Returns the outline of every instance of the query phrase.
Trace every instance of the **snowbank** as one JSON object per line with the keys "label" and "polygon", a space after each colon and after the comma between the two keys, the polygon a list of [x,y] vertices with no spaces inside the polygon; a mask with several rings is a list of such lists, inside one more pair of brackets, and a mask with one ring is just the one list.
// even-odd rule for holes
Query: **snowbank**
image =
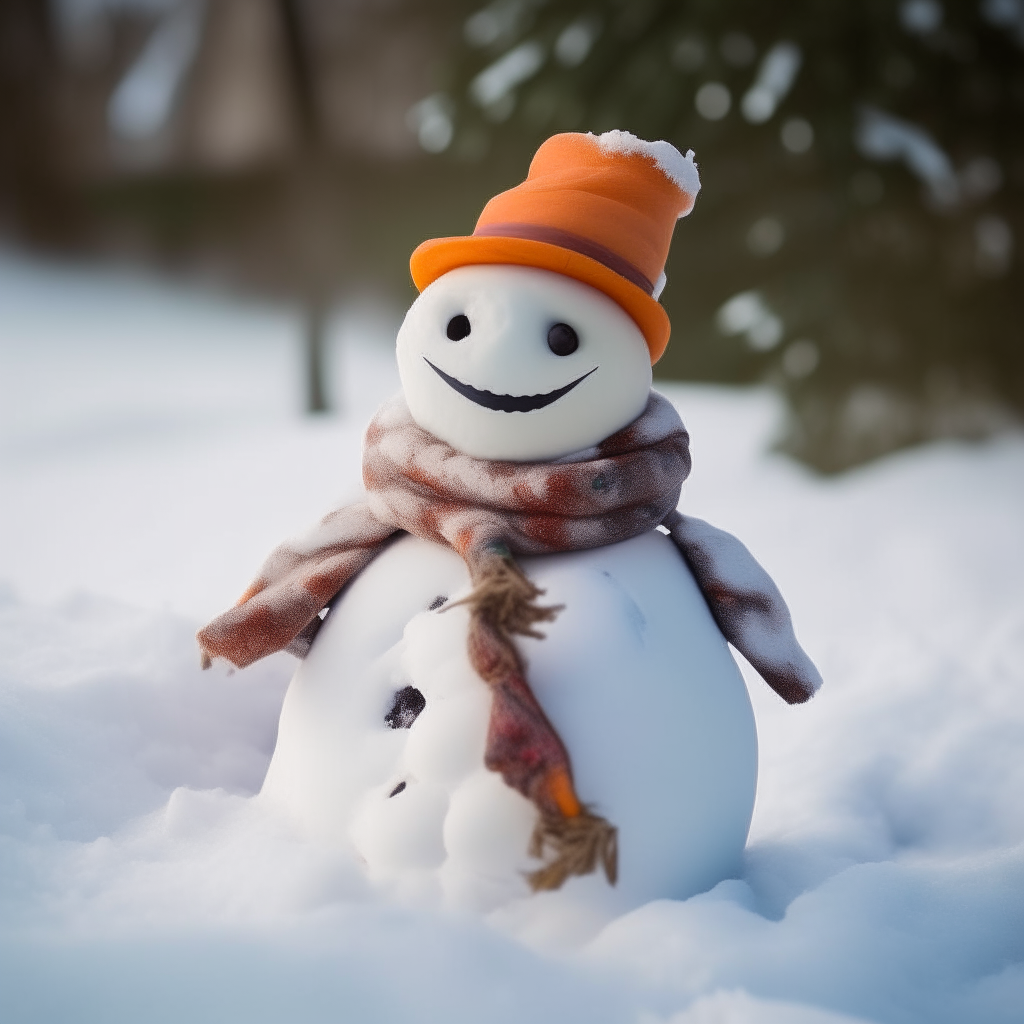
{"label": "snowbank", "polygon": [[1024,438],[1015,435],[977,446],[943,444],[896,456],[836,480],[823,481],[767,450],[780,411],[766,393],[670,387],[693,437],[694,471],[682,508],[738,534],[770,570],[789,600],[801,639],[822,670],[827,685],[808,706],[788,708],[747,672],[762,744],[758,801],[742,876],[683,903],[655,902],[613,922],[584,944],[543,945],[503,924],[399,908],[380,899],[353,863],[295,838],[287,822],[257,799],[292,663],[285,654],[237,674],[199,672],[191,633],[202,620],[234,599],[269,547],[357,488],[359,430],[372,408],[396,384],[388,353],[367,343],[346,345],[341,372],[350,416],[311,423],[298,419],[294,315],[163,290],[144,281],[27,265],[0,259],[0,377],[4,388],[0,443],[0,781],[0,998],[4,1021],[606,1021],[654,1024],[1019,1021],[1024,1003],[1024,703]]}

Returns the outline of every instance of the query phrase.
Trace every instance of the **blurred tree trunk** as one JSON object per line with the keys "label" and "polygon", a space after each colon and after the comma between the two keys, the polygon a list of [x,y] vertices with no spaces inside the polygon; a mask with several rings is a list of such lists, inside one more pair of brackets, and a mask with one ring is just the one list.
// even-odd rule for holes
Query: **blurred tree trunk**
{"label": "blurred tree trunk", "polygon": [[48,5],[37,0],[4,0],[0,5],[0,199],[5,200],[5,207],[0,207],[0,224],[15,236],[53,242],[66,233],[70,217],[57,174],[57,163],[52,152],[51,109],[54,60],[53,37]]}
{"label": "blurred tree trunk", "polygon": [[306,407],[308,413],[325,412],[329,406],[325,378],[328,317],[335,276],[340,258],[337,224],[339,210],[332,184],[324,130],[318,106],[308,32],[300,0],[278,0],[299,128],[299,140],[290,189],[295,215],[292,219],[291,236],[303,298]]}

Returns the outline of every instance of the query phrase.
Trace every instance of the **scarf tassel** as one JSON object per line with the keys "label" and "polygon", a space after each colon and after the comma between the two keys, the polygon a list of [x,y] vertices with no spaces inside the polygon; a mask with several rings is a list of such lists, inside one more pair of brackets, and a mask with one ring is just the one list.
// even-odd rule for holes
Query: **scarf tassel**
{"label": "scarf tassel", "polygon": [[575,817],[545,814],[540,815],[528,848],[531,856],[542,859],[550,854],[551,858],[543,867],[528,874],[527,879],[533,891],[557,890],[572,875],[586,875],[596,871],[599,862],[609,883],[614,886],[617,882],[618,860],[617,829],[603,818],[585,808]]}

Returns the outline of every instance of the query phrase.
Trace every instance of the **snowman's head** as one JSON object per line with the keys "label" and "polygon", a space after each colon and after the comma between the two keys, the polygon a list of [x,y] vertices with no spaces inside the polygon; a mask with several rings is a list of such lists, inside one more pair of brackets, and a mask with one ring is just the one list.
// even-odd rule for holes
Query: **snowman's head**
{"label": "snowman's head", "polygon": [[618,304],[594,288],[560,274],[531,267],[499,265],[457,267],[430,284],[412,305],[397,337],[398,363],[406,400],[416,424],[462,452],[478,458],[520,461],[551,460],[595,445],[639,416],[646,404],[652,378],[649,348],[638,325]]}
{"label": "snowman's head", "polygon": [[651,365],[663,354],[671,329],[658,297],[665,281],[664,268],[676,220],[690,211],[701,185],[691,150],[684,156],[666,141],[648,142],[615,130],[599,136],[565,133],[549,138],[535,154],[526,181],[488,201],[472,235],[428,240],[413,252],[410,268],[421,294],[408,313],[398,338],[399,367],[408,404],[416,423],[461,451],[480,458],[522,461],[550,460],[593,446],[636,418],[644,410],[651,382]]}

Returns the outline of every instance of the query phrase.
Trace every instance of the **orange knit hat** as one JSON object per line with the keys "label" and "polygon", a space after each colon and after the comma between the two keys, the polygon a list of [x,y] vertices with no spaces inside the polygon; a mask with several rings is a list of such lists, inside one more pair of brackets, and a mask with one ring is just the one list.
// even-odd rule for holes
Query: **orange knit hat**
{"label": "orange knit hat", "polygon": [[419,291],[456,267],[477,264],[509,264],[529,266],[561,273],[596,288],[612,298],[630,314],[645,335],[653,364],[662,356],[669,339],[671,322],[657,298],[664,284],[664,269],[676,220],[690,212],[701,185],[691,150],[684,156],[667,142],[645,142],[624,131],[613,131],[601,135],[566,133],[550,137],[537,151],[524,182],[488,201],[472,235],[427,240],[413,252],[410,263],[413,280]]}

